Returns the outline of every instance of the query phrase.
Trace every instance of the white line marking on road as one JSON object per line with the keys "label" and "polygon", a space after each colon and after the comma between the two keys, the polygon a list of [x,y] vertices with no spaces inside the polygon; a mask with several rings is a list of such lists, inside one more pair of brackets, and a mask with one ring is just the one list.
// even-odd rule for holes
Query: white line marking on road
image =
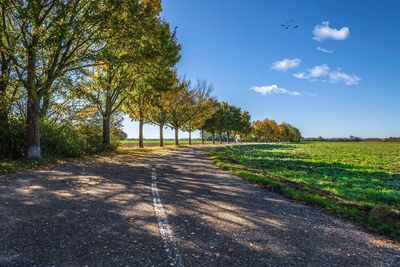
{"label": "white line marking on road", "polygon": [[170,265],[173,266],[184,267],[181,255],[178,249],[175,245],[175,239],[171,228],[168,221],[167,216],[162,204],[158,190],[157,186],[156,177],[156,169],[152,167],[152,178],[153,182],[151,184],[152,193],[153,197],[153,203],[158,222],[159,227],[161,236],[163,241],[164,247],[170,261]]}

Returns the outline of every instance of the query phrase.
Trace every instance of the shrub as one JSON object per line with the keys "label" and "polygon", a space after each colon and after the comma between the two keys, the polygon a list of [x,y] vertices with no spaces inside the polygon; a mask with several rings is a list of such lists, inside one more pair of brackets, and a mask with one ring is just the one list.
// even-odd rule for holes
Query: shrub
{"label": "shrub", "polygon": [[26,124],[24,119],[12,116],[8,120],[8,121],[0,125],[0,159],[11,158],[19,158],[23,156],[25,152],[26,146]]}
{"label": "shrub", "polygon": [[41,144],[42,152],[44,156],[60,157],[78,157],[82,156],[86,154],[85,147],[85,141],[75,128],[71,125],[67,123],[65,124],[58,124],[51,122],[47,120],[41,120]]}
{"label": "shrub", "polygon": [[[118,141],[121,137],[121,131],[114,127],[111,133],[111,145],[106,147],[102,143],[102,126],[95,124],[87,124],[83,123],[76,125],[68,122],[61,124],[45,119],[40,121],[41,137],[41,143],[42,155],[45,157],[79,157],[87,155],[97,154],[102,152],[117,149]],[[0,159],[20,158],[25,155],[26,147],[26,132],[27,130],[25,118],[13,116],[4,125],[0,125]]]}
{"label": "shrub", "polygon": [[112,142],[110,146],[105,147],[102,143],[102,130],[101,126],[94,124],[86,124],[72,125],[68,123],[60,125],[46,121],[42,121],[42,134],[41,143],[43,155],[57,157],[80,157],[86,155],[98,154],[106,150],[115,150],[118,139],[116,135],[112,134]]}
{"label": "shrub", "polygon": [[86,152],[86,154],[94,154],[99,153],[107,149],[102,143],[102,129],[100,126],[92,124],[81,124],[77,126],[77,130],[79,134],[84,141],[84,148]]}

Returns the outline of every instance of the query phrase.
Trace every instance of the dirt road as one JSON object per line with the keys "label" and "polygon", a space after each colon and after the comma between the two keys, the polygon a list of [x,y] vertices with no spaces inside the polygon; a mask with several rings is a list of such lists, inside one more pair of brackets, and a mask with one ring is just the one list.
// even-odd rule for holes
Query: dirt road
{"label": "dirt road", "polygon": [[104,158],[86,162],[61,164],[49,169],[32,171],[0,177],[0,266],[253,266],[400,266],[400,246],[368,232],[323,211],[297,203],[233,176],[215,167],[200,148],[174,152],[167,155],[117,156],[112,159]]}

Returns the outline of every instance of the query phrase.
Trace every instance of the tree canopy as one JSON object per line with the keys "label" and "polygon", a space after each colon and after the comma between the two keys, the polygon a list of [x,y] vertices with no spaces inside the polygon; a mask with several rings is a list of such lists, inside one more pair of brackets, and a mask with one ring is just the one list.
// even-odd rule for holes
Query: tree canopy
{"label": "tree canopy", "polygon": [[118,139],[126,135],[121,132],[121,121],[125,115],[139,123],[139,146],[144,147],[143,125],[147,123],[157,125],[160,130],[160,146],[163,146],[163,133],[165,126],[175,129],[175,144],[179,145],[179,130],[188,131],[190,145],[192,132],[200,130],[203,142],[208,134],[214,142],[218,134],[220,142],[256,139],[266,141],[298,141],[302,138],[299,130],[289,124],[283,123],[279,125],[273,120],[256,121],[252,123],[249,113],[224,101],[220,102],[212,95],[215,86],[207,80],[191,81],[178,73],[176,66],[180,59],[181,46],[178,41],[176,32],[161,15],[162,6],[160,0],[67,0],[63,1],[43,0],[0,0],[0,158],[23,157],[36,160],[42,158],[42,152],[46,155],[77,155],[96,153],[102,150],[114,148]]}

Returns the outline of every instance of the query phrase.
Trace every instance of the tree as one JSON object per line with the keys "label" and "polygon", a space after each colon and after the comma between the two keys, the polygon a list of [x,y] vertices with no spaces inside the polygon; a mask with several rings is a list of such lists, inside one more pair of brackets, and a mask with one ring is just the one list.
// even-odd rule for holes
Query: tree
{"label": "tree", "polygon": [[173,87],[173,91],[171,97],[171,107],[168,112],[168,126],[174,129],[175,135],[175,145],[179,146],[179,129],[183,127],[191,118],[191,111],[193,100],[193,93],[190,89],[190,82],[183,78],[178,80],[176,85]]}
{"label": "tree", "polygon": [[[0,130],[3,130],[2,127],[6,127],[10,105],[10,91],[9,93],[11,74],[11,62],[12,64],[11,56],[6,52],[5,47],[4,41],[0,42],[0,104],[1,102],[0,109]],[[1,39],[3,39],[6,32],[9,26],[9,21],[6,19],[7,15],[7,8],[3,3],[0,7],[0,12],[1,20],[0,29]],[[15,95],[17,86],[14,86],[14,91],[11,95]]]}
{"label": "tree", "polygon": [[102,63],[97,72],[97,76],[92,79],[92,98],[98,107],[103,119],[103,143],[108,146],[110,142],[110,126],[111,116],[128,100],[124,108],[132,118],[139,118],[140,124],[140,134],[139,143],[143,148],[143,137],[142,133],[144,117],[150,105],[149,100],[152,96],[154,84],[150,84],[162,79],[159,83],[164,82],[164,76],[169,75],[171,67],[175,65],[179,59],[180,47],[177,42],[175,32],[171,32],[168,24],[159,19],[160,10],[155,2],[122,1],[115,5],[111,2],[109,10],[110,14],[107,21],[108,25],[104,38],[107,42],[107,46],[100,55],[99,59]]}
{"label": "tree", "polygon": [[[2,32],[1,45],[5,52],[10,57],[17,76],[27,93],[27,157],[31,159],[41,159],[39,120],[39,113],[45,114],[48,100],[51,95],[52,86],[55,80],[69,73],[80,70],[93,65],[92,58],[101,48],[98,38],[100,30],[101,17],[97,7],[101,5],[96,1],[58,1],[38,0],[34,1],[14,0],[3,0],[2,3],[5,8],[3,19],[8,25],[7,29]],[[41,102],[43,107],[40,113]]]}
{"label": "tree", "polygon": [[[201,129],[204,125],[206,120],[214,114],[215,110],[214,111],[213,99],[209,98],[213,90],[213,85],[205,80],[199,80],[195,86],[191,89],[192,93],[192,97],[188,104],[191,106],[187,115],[188,119],[183,129],[189,132],[189,145],[192,145],[191,134],[195,129]],[[202,131],[202,140],[204,133]]]}
{"label": "tree", "polygon": [[103,145],[107,146],[110,145],[110,125],[112,116],[121,106],[126,98],[125,94],[132,86],[133,73],[130,73],[128,65],[123,66],[120,64],[113,65],[109,63],[97,66],[95,72],[91,75],[92,79],[86,89],[86,96],[91,102],[95,104],[102,118],[102,139]]}
{"label": "tree", "polygon": [[[219,128],[218,127],[218,117],[220,114],[219,109],[220,111],[220,103],[216,100],[212,100],[212,104],[214,112],[211,116],[206,119],[202,128],[202,131],[206,131],[211,133],[212,137],[212,143],[215,144],[215,136],[216,132]],[[202,134],[202,140],[204,139]]]}
{"label": "tree", "polygon": [[[127,95],[127,99],[123,105],[125,113],[133,120],[139,121],[139,147],[144,148],[143,135],[143,125],[147,122],[151,122],[152,115],[150,114],[154,111],[153,106],[161,104],[159,100],[162,95],[168,91],[171,87],[170,85],[172,81],[171,78],[174,74],[170,66],[164,66],[162,69],[158,64],[154,64],[142,69],[141,77],[137,79],[134,88]],[[168,61],[175,64],[175,61]]]}
{"label": "tree", "polygon": [[150,107],[152,106],[151,101],[155,97],[155,93],[151,86],[141,79],[136,82],[134,89],[129,93],[127,101],[124,104],[124,112],[129,116],[131,120],[139,122],[139,147],[142,148],[144,147],[143,127],[145,123],[149,121],[149,115]]}
{"label": "tree", "polygon": [[289,129],[289,136],[288,141],[295,142],[300,142],[300,141],[302,137],[299,129],[290,124],[286,123],[281,123],[284,125]]}
{"label": "tree", "polygon": [[216,119],[215,124],[216,128],[215,129],[218,134],[219,138],[219,142],[221,145],[223,141],[222,139],[222,135],[226,130],[229,127],[228,122],[228,114],[229,104],[226,102],[221,102],[216,113]]}
{"label": "tree", "polygon": [[222,126],[223,124],[224,128],[223,130],[226,132],[227,138],[227,142],[229,145],[230,141],[231,133],[239,130],[240,129],[241,117],[241,109],[223,102],[221,106],[222,112],[222,118],[221,118],[223,121]]}
{"label": "tree", "polygon": [[277,126],[277,130],[278,136],[279,141],[289,141],[290,139],[290,129],[287,125],[283,124],[281,124]]}
{"label": "tree", "polygon": [[251,127],[253,136],[254,136],[260,141],[263,137],[267,143],[267,141],[278,141],[295,142],[299,142],[301,139],[301,134],[299,130],[293,126],[287,123],[283,123],[279,125],[274,121],[267,118],[261,121],[258,120],[253,122]]}
{"label": "tree", "polygon": [[249,112],[245,111],[243,111],[241,112],[241,116],[240,123],[238,129],[236,133],[237,134],[240,136],[241,142],[243,139],[247,139],[248,136],[251,132],[251,118]]}
{"label": "tree", "polygon": [[175,108],[173,105],[180,104],[174,101],[174,95],[176,91],[174,87],[178,83],[177,76],[176,72],[172,72],[170,77],[170,81],[163,84],[168,87],[167,91],[160,94],[155,98],[153,103],[150,107],[149,116],[149,121],[153,124],[159,126],[159,146],[162,147],[164,146],[164,126],[168,123],[169,117],[169,110]]}
{"label": "tree", "polygon": [[262,121],[258,120],[257,120],[252,123],[252,132],[253,136],[257,139],[258,142],[260,142],[262,137],[264,136],[263,125]]}
{"label": "tree", "polygon": [[262,129],[263,137],[265,138],[265,142],[267,142],[274,138],[276,130],[276,122],[267,118],[262,121]]}
{"label": "tree", "polygon": [[0,105],[0,157],[6,157],[10,152],[10,143],[8,139],[9,129],[8,117],[12,105],[16,97],[17,92],[20,87],[15,81],[14,73],[12,71],[12,62],[11,55],[7,53],[5,45],[6,40],[5,34],[9,27],[9,20],[7,20],[7,9],[8,9],[4,3],[1,3],[0,8],[0,15],[1,19],[0,26],[0,40],[5,39],[2,41],[0,41]]}

